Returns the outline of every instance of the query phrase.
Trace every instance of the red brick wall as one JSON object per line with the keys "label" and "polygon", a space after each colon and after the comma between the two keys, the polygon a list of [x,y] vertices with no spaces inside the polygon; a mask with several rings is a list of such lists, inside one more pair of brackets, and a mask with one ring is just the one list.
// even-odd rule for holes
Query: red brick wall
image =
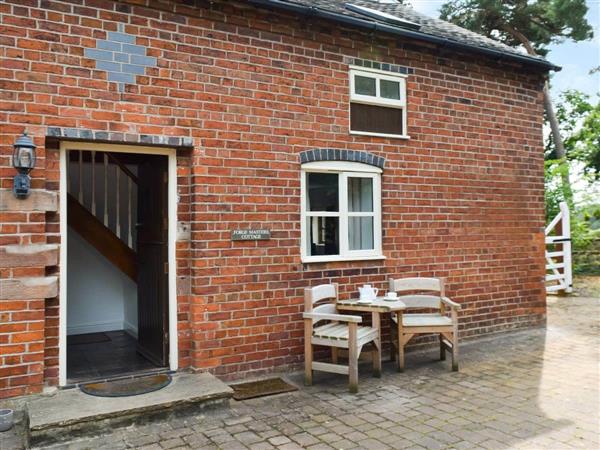
{"label": "red brick wall", "polygon": [[[0,3],[2,31],[0,37],[0,184],[11,188],[10,146],[25,127],[35,138],[41,160],[33,174],[35,187],[57,190],[57,151],[43,148],[47,127],[67,127],[116,132],[194,137],[193,154],[180,158],[180,195],[179,220],[191,222],[192,239],[178,244],[180,365],[211,370],[226,377],[286,368],[302,361],[302,287],[337,280],[345,297],[367,280],[384,289],[387,276],[446,276],[449,296],[463,304],[461,327],[463,337],[540,324],[545,318],[543,281],[542,75],[520,66],[466,54],[456,54],[412,41],[369,35],[334,24],[261,11],[229,1],[191,9],[162,2],[164,11],[102,0],[83,0],[83,7],[62,1],[21,1]],[[300,257],[300,151],[319,147],[364,150],[387,158],[382,180],[383,244],[385,261],[301,264]],[[398,64],[415,70],[407,80],[409,141],[349,135],[348,68],[344,56]],[[121,93],[83,52],[120,24],[158,59],[157,68],[149,68]],[[57,299],[46,301],[45,370],[47,383],[57,383]],[[35,239],[58,242],[58,215],[17,219],[16,223],[42,223]],[[272,240],[255,242],[231,242],[230,230],[243,227],[270,228]],[[2,224],[2,244],[28,238],[23,232]],[[10,334],[0,334],[0,347],[12,344]]]}

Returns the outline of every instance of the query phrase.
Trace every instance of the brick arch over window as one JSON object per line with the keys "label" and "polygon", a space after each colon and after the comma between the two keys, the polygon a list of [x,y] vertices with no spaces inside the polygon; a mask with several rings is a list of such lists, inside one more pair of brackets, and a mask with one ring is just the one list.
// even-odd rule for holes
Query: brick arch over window
{"label": "brick arch over window", "polygon": [[373,154],[368,152],[340,149],[330,149],[322,148],[304,151],[300,153],[300,160],[301,164],[316,161],[346,161],[362,163],[372,165],[384,169],[385,158]]}

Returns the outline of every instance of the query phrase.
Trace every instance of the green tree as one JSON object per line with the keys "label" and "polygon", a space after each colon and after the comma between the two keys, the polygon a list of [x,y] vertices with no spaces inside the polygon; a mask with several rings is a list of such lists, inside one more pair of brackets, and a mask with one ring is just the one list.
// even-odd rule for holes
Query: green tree
{"label": "green tree", "polygon": [[[449,0],[442,6],[440,16],[441,18],[514,47],[522,46],[531,55],[546,55],[548,44],[559,43],[567,39],[578,41],[593,38],[592,28],[585,18],[588,9],[584,0]],[[567,157],[561,137],[559,124],[550,98],[548,81],[544,87],[544,103],[546,114],[553,136],[556,156],[560,159]],[[562,181],[565,186],[565,192],[570,189],[569,174],[568,170],[561,173]]]}
{"label": "green tree", "polygon": [[589,96],[574,89],[561,94],[557,107],[556,115],[560,126],[560,134],[564,137],[563,144],[565,153],[565,157],[560,157],[553,135],[548,136],[545,148],[546,211],[548,217],[554,216],[558,211],[558,204],[562,201],[566,201],[573,212],[575,209],[572,185],[557,181],[562,180],[572,171],[572,165],[579,172],[583,172],[585,179],[580,181],[579,185],[585,184],[585,180],[591,183],[600,180],[600,96],[594,105]]}
{"label": "green tree", "polygon": [[571,234],[575,253],[582,255],[582,259],[575,259],[575,271],[592,271],[593,262],[587,261],[585,252],[594,241],[600,238],[600,96],[594,98],[595,102],[581,92],[573,90],[562,93],[557,104],[556,112],[564,139],[566,158],[557,159],[556,148],[552,136],[546,141],[545,156],[545,195],[547,220],[551,220],[558,212],[560,202],[569,200],[560,179],[570,166],[572,171],[584,175],[573,185],[579,199],[576,205],[571,205]]}
{"label": "green tree", "polygon": [[[570,90],[561,94],[556,113],[560,125],[561,133],[564,138],[564,145],[567,161],[580,163],[584,174],[590,182],[600,181],[600,94],[596,99],[595,105],[588,95],[576,90]],[[559,160],[554,139],[552,134],[547,141],[545,151],[546,160]]]}
{"label": "green tree", "polygon": [[[571,185],[566,190],[564,184],[559,182],[574,166],[577,172],[583,173],[584,178],[577,183],[580,189],[586,185],[586,191],[595,193],[594,185],[600,180],[600,96],[596,99],[596,103],[591,102],[590,96],[578,91],[573,90],[562,93],[557,104],[556,115],[560,124],[560,131],[564,139],[565,157],[559,157],[554,138],[551,134],[546,141],[545,155],[546,165],[545,177],[546,183],[546,215],[551,219],[558,211],[558,204],[562,201],[567,201],[573,212]],[[595,203],[600,204],[600,198]]]}
{"label": "green tree", "polygon": [[531,55],[547,55],[547,45],[559,43],[567,39],[578,41],[589,39],[593,37],[592,28],[585,18],[588,9],[584,0],[449,0],[442,6],[440,14],[441,18],[514,47],[522,45]]}

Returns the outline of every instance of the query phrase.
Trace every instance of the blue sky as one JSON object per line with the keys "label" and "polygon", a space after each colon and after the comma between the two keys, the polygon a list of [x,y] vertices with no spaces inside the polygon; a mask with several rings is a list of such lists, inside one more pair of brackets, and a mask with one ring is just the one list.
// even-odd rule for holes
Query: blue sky
{"label": "blue sky", "polygon": [[[561,44],[551,46],[547,59],[562,67],[562,71],[553,74],[551,83],[553,97],[557,97],[560,92],[569,89],[577,89],[593,96],[600,93],[600,72],[593,75],[588,74],[590,69],[600,65],[600,0],[587,0],[588,10],[587,19],[594,29],[594,40],[576,43],[567,41]],[[445,2],[442,0],[409,0],[413,8],[435,18],[439,16],[439,8]]]}

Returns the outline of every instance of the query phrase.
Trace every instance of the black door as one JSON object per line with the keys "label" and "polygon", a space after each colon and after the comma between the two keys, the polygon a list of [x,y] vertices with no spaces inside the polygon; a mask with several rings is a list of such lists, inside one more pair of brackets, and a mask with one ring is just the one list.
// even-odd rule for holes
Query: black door
{"label": "black door", "polygon": [[165,367],[168,363],[168,227],[167,156],[148,156],[147,154],[139,165],[138,184],[138,214],[137,237],[138,271],[138,351],[154,363]]}

